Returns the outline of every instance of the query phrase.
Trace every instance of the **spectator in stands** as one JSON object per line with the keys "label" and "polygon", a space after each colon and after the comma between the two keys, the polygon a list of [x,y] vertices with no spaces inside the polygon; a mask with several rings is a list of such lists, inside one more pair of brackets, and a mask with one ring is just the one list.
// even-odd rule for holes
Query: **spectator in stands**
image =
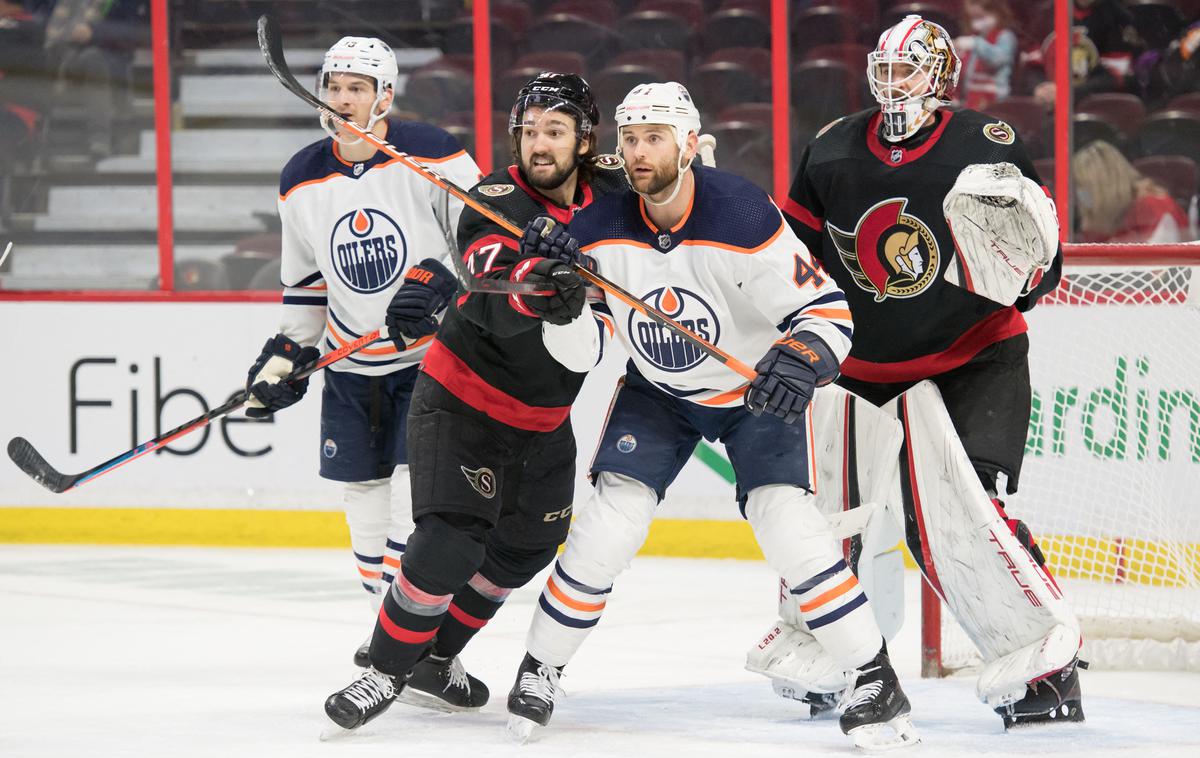
{"label": "spectator in stands", "polygon": [[149,45],[149,9],[147,0],[57,0],[46,25],[45,44],[48,62],[56,78],[54,93],[56,104],[77,104],[83,106],[87,128],[86,143],[92,156],[97,158],[107,156],[112,148],[113,126],[119,92],[125,90],[130,82],[132,62],[136,48]]}
{"label": "spectator in stands", "polygon": [[1084,28],[1088,37],[1095,45],[1100,55],[1106,57],[1124,55],[1130,57],[1146,47],[1134,25],[1134,18],[1123,0],[1075,0],[1074,17],[1074,24]]}
{"label": "spectator in stands", "polygon": [[1136,170],[1114,146],[1105,141],[1096,141],[1077,152],[1072,160],[1072,170],[1075,181],[1076,206],[1081,242],[1123,242],[1176,243],[1190,236],[1186,215],[1162,187]]}
{"label": "spectator in stands", "polygon": [[40,61],[43,42],[43,22],[33,12],[27,3],[0,0],[0,229],[4,229],[10,209],[8,180],[18,159],[32,155],[40,120],[46,109],[41,96],[46,90]]}
{"label": "spectator in stands", "polygon": [[963,28],[971,30],[972,34],[961,36],[953,42],[962,60],[963,72],[960,85],[961,96],[965,107],[982,111],[998,100],[1003,100],[1010,95],[1012,73],[1016,59],[1018,45],[1017,34],[1013,31],[1014,19],[1008,0],[965,0]]}
{"label": "spectator in stands", "polygon": [[[1102,65],[1097,47],[1082,28],[1076,28],[1072,34],[1072,47],[1070,52],[1071,94],[1073,103],[1091,94],[1120,91],[1124,89],[1122,82],[1110,68]],[[1051,33],[1044,41],[1041,47],[1040,55],[1047,80],[1037,85],[1033,91],[1033,96],[1049,111],[1053,111],[1056,95],[1054,45],[1055,34]]]}
{"label": "spectator in stands", "polygon": [[1156,110],[1166,105],[1173,98],[1182,94],[1200,92],[1200,19],[1183,30],[1179,38],[1171,42],[1165,50],[1152,50],[1140,56],[1134,67],[1141,95],[1149,110]]}

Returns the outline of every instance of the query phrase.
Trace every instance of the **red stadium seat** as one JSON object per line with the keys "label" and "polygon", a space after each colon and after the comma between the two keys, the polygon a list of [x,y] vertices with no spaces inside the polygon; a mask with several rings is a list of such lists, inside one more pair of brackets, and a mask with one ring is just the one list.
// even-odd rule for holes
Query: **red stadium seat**
{"label": "red stadium seat", "polygon": [[618,38],[612,28],[584,18],[570,14],[551,14],[540,19],[530,28],[529,39],[536,40],[540,50],[572,51],[580,53],[591,68],[600,68],[615,48]]}
{"label": "red stadium seat", "polygon": [[768,17],[755,11],[741,8],[719,10],[708,18],[702,25],[700,32],[701,48],[708,53],[727,47],[739,47],[768,48],[770,44],[770,29]]}
{"label": "red stadium seat", "polygon": [[1192,199],[1200,189],[1200,169],[1192,159],[1181,155],[1160,155],[1139,158],[1133,162],[1134,167],[1140,172],[1163,186],[1172,197],[1185,209],[1189,207]]}
{"label": "red stadium seat", "polygon": [[696,29],[705,17],[705,9],[702,0],[643,0],[634,7],[634,12],[647,11],[659,11],[675,15],[683,19],[691,29]]}
{"label": "red stadium seat", "polygon": [[691,50],[692,31],[685,19],[677,14],[660,11],[637,11],[623,17],[619,22],[620,32],[618,39],[621,50],[628,51],[651,49],[663,49],[676,51],[686,56]]}
{"label": "red stadium seat", "polygon": [[791,35],[790,44],[794,60],[805,60],[810,50],[819,46],[834,44],[851,44],[860,42],[860,20],[849,10],[836,6],[821,6],[807,9],[796,14],[791,24]]}
{"label": "red stadium seat", "polygon": [[699,107],[711,113],[739,102],[766,101],[770,94],[770,51],[760,48],[729,47],[716,51],[702,64],[695,68],[691,80],[691,90]]}
{"label": "red stadium seat", "polygon": [[1139,133],[1137,141],[1142,155],[1184,155],[1200,165],[1200,115],[1184,111],[1165,111],[1150,115],[1146,119]]}
{"label": "red stadium seat", "polygon": [[669,81],[684,82],[686,75],[686,62],[684,54],[677,50],[659,49],[628,50],[618,54],[610,61],[610,65],[625,64],[633,64],[647,67],[655,72],[657,81]]}
{"label": "red stadium seat", "polygon": [[1126,139],[1136,136],[1146,116],[1146,109],[1142,100],[1135,95],[1124,93],[1099,93],[1087,97],[1080,101],[1076,107],[1076,112],[1094,114],[1112,123]]}
{"label": "red stadium seat", "polygon": [[594,22],[601,25],[611,27],[616,23],[619,13],[617,6],[612,0],[558,0],[546,8],[545,15],[566,14],[577,16]]}

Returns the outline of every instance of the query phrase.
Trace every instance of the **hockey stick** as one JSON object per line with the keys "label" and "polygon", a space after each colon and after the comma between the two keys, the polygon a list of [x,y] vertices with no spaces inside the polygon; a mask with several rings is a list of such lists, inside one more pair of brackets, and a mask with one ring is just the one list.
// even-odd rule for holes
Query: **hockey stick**
{"label": "hockey stick", "polygon": [[[316,97],[297,81],[287,64],[284,55],[281,36],[277,26],[271,17],[263,15],[258,20],[258,41],[269,68],[278,80],[290,91],[329,118],[336,126],[344,128],[400,162],[426,179],[480,210],[460,188],[383,139],[347,120]],[[461,283],[466,291],[499,294],[514,294],[544,296],[553,295],[553,291],[541,289],[535,283],[484,279],[469,276]],[[453,245],[451,252],[457,254],[457,245]]]}
{"label": "hockey stick", "polygon": [[[284,58],[282,40],[279,30],[273,19],[264,14],[258,20],[258,40],[268,66],[277,79],[291,92],[329,117],[336,125],[374,145],[426,179],[461,200],[466,204],[518,237],[523,236],[523,229],[491,206],[470,196],[466,191],[422,165],[374,134],[345,119],[301,85],[291,73]],[[644,316],[658,323],[747,379],[752,380],[758,375],[752,368],[726,353],[614,283],[580,266],[576,266],[576,272],[589,282],[621,300]],[[481,284],[491,281],[498,285],[520,284],[472,277],[473,282]],[[486,291],[513,293],[511,289],[490,289]]]}
{"label": "hockey stick", "polygon": [[[163,434],[137,446],[105,462],[74,475],[63,474],[50,465],[28,440],[22,437],[14,437],[8,442],[7,451],[10,459],[27,475],[54,493],[63,493],[148,453],[165,446],[181,437],[204,427],[213,421],[239,409],[248,401],[248,392],[241,392],[227,402]],[[329,365],[357,352],[381,337],[381,330],[376,330],[347,344],[292,372],[283,381],[294,382],[305,378]]]}
{"label": "hockey stick", "polygon": [[4,250],[3,254],[0,254],[0,268],[2,268],[4,263],[11,252],[13,248],[13,243],[10,241],[6,246]]}

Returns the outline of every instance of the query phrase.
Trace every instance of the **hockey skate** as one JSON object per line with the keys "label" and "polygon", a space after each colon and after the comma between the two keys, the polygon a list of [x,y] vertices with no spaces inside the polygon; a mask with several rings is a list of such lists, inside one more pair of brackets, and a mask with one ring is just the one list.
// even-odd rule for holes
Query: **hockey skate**
{"label": "hockey skate", "polygon": [[509,737],[519,743],[526,743],[536,726],[547,726],[552,715],[555,701],[562,691],[558,683],[561,672],[560,668],[543,664],[527,653],[520,665],[514,685],[509,694],[507,705],[510,716],[506,727]]}
{"label": "hockey skate", "polygon": [[405,684],[403,680],[380,672],[372,667],[368,667],[352,684],[329,696],[325,702],[325,713],[342,731],[330,731],[321,735],[323,740],[354,729],[372,720],[388,709]]}
{"label": "hockey skate", "polygon": [[812,720],[827,718],[831,718],[836,715],[836,708],[843,693],[825,693],[807,692],[798,688],[792,683],[782,679],[772,679],[771,683],[774,692],[780,697],[797,701],[804,709],[805,718]]}
{"label": "hockey skate", "polygon": [[399,694],[398,699],[407,704],[447,712],[475,711],[486,704],[489,698],[489,690],[483,682],[466,672],[458,657],[446,658],[430,655],[416,664],[406,685]]}
{"label": "hockey skate", "polygon": [[1028,685],[1026,695],[1015,703],[995,709],[1002,719],[1006,730],[1016,728],[1054,723],[1081,722],[1085,720],[1081,705],[1081,692],[1078,669],[1087,667],[1086,663],[1075,659],[1064,668]]}
{"label": "hockey skate", "polygon": [[848,695],[840,721],[840,729],[853,739],[856,746],[864,750],[877,751],[889,750],[916,744],[920,738],[909,717],[911,706],[900,685],[886,653],[881,651],[875,658],[855,673],[854,684]]}

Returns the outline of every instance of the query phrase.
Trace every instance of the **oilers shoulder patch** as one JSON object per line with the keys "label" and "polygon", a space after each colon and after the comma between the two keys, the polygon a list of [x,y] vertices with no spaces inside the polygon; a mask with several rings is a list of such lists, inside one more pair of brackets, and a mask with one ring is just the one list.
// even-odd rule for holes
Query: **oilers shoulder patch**
{"label": "oilers shoulder patch", "polygon": [[595,157],[594,162],[597,166],[608,169],[622,168],[624,164],[622,157],[616,154],[608,153],[610,154],[601,154]]}
{"label": "oilers shoulder patch", "polygon": [[490,197],[498,197],[506,195],[514,191],[516,185],[510,184],[491,184],[478,187],[479,193]]}
{"label": "oilers shoulder patch", "polygon": [[1010,145],[1014,143],[1016,135],[1012,127],[1003,121],[998,121],[987,124],[983,127],[983,133],[986,138],[996,143],[1004,145]]}

